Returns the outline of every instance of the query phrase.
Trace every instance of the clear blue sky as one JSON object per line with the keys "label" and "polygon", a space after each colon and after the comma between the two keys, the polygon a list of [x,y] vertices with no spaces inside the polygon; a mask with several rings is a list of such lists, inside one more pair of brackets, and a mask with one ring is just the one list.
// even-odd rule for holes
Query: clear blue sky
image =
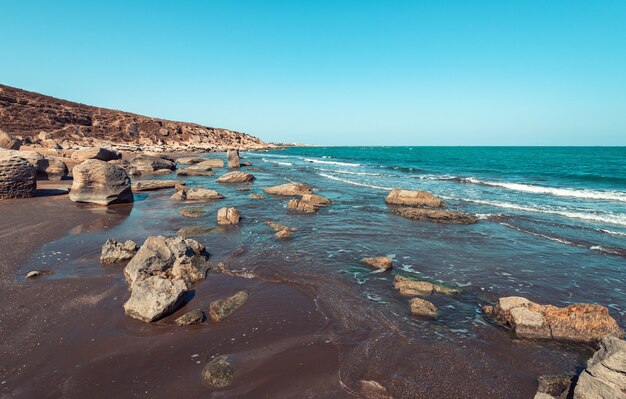
{"label": "clear blue sky", "polygon": [[626,0],[550,1],[267,1],[32,1],[1,1],[0,6],[0,83],[84,103],[170,119],[194,122],[248,132],[266,140],[336,145],[626,145]]}

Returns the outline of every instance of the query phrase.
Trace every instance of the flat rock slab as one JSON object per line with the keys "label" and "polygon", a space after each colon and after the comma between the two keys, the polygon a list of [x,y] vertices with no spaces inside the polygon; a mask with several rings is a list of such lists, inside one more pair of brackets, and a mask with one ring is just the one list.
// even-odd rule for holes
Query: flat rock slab
{"label": "flat rock slab", "polygon": [[132,184],[132,191],[149,191],[162,189],[173,188],[186,184],[180,180],[161,180],[155,179],[153,180],[143,180],[137,181]]}
{"label": "flat rock slab", "polygon": [[245,291],[240,291],[232,296],[224,299],[212,302],[209,307],[209,315],[212,320],[218,322],[228,317],[248,300],[248,293]]}
{"label": "flat rock slab", "polygon": [[478,221],[478,217],[465,213],[445,210],[425,208],[401,207],[397,207],[392,210],[393,212],[402,216],[413,220],[433,222],[445,224],[473,224]]}
{"label": "flat rock slab", "polygon": [[220,183],[251,183],[256,179],[255,176],[249,173],[238,171],[232,171],[234,172],[229,172],[215,180]]}
{"label": "flat rock slab", "polygon": [[268,194],[286,196],[300,196],[306,194],[311,194],[312,190],[310,186],[302,183],[288,183],[272,187],[266,188],[263,190]]}
{"label": "flat rock slab", "polygon": [[440,207],[444,206],[443,201],[434,195],[424,191],[412,191],[408,190],[394,189],[386,196],[386,203],[396,205],[424,207]]}

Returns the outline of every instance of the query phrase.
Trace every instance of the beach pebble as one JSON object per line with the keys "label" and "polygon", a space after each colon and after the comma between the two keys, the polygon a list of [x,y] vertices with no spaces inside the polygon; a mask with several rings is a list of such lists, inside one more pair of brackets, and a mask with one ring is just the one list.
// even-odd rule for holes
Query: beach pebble
{"label": "beach pebble", "polygon": [[175,320],[175,323],[180,326],[184,326],[202,323],[205,317],[204,313],[201,310],[197,309],[186,313]]}
{"label": "beach pebble", "polygon": [[204,368],[202,372],[203,380],[210,386],[214,388],[224,388],[228,386],[232,383],[234,377],[235,371],[231,364],[228,361],[227,356],[219,356],[209,362]]}
{"label": "beach pebble", "polygon": [[33,279],[38,277],[42,275],[43,274],[41,271],[33,270],[35,271],[31,271],[26,274],[26,278]]}

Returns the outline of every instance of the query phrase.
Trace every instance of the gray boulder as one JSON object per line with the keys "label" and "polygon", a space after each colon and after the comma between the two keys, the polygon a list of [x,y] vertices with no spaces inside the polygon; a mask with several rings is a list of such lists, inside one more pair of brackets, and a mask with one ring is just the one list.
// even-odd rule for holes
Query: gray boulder
{"label": "gray boulder", "polygon": [[77,202],[87,202],[102,205],[107,205],[115,203],[126,203],[133,202],[133,194],[131,188],[131,181],[126,172],[120,167],[100,160],[90,159],[74,167],[73,172],[73,184],[69,195],[71,200]]}
{"label": "gray boulder", "polygon": [[160,276],[154,275],[141,280],[135,281],[131,286],[131,296],[124,305],[124,310],[128,316],[147,322],[151,322],[159,319],[173,312],[182,304],[184,296],[190,289],[187,282],[182,279],[170,279]]}
{"label": "gray boulder", "polygon": [[626,398],[626,341],[613,337],[607,337],[600,342],[600,348],[588,362],[587,367],[580,375],[576,384],[574,392],[574,399],[622,399]]}

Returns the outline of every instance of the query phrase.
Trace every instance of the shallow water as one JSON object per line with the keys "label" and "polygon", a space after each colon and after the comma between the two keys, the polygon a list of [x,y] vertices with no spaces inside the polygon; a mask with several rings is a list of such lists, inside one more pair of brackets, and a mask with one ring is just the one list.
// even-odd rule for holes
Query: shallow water
{"label": "shallow water", "polygon": [[[282,151],[241,154],[255,167],[246,169],[258,178],[252,185],[219,185],[214,178],[227,171],[217,169],[214,177],[185,177],[188,186],[200,185],[220,191],[226,199],[199,205],[207,211],[201,218],[184,218],[177,211],[186,204],[170,200],[171,190],[137,194],[135,205],[108,210],[129,214],[121,224],[80,230],[44,246],[23,269],[53,269],[55,274],[44,279],[60,279],[107,275],[116,277],[119,287],[125,287],[120,269],[99,266],[99,248],[108,237],[141,242],[150,234],[174,235],[179,228],[195,225],[215,228],[194,238],[206,245],[214,262],[223,261],[237,274],[303,290],[325,322],[318,325],[317,338],[332,343],[339,351],[336,375],[346,392],[358,392],[359,380],[376,380],[398,397],[531,397],[539,374],[575,371],[589,353],[585,348],[569,348],[560,344],[517,341],[482,315],[480,305],[506,295],[523,295],[536,302],[563,305],[576,302],[591,302],[605,305],[622,326],[626,324],[626,299],[623,272],[626,259],[626,185],[623,174],[626,157],[625,149],[568,149],[429,148],[409,147],[401,148],[295,148]],[[383,199],[390,188],[423,189],[443,197],[449,208],[481,214],[481,221],[474,225],[444,225],[408,220],[389,212]],[[407,302],[391,288],[395,274],[412,275],[462,289],[460,297],[432,297],[440,312],[435,322],[410,317]],[[266,195],[264,199],[249,199],[250,192],[262,193],[262,188],[290,181],[305,182],[334,203],[313,216],[286,212],[287,198]],[[218,227],[214,221],[218,207],[237,206],[244,218],[237,227]],[[257,305],[255,311],[288,321],[298,319],[292,306],[281,307],[272,301]],[[358,262],[363,256],[391,256],[396,263],[392,272],[375,272]],[[223,396],[236,396],[244,392],[271,392],[276,386],[262,385],[267,376],[259,375],[259,381],[237,386]],[[297,229],[293,240],[278,241],[265,223],[268,219]],[[250,354],[263,365],[263,350],[222,345],[219,353]],[[197,288],[198,301],[210,294],[203,285]],[[287,291],[276,289],[267,295],[281,297]],[[208,340],[211,336],[211,327],[203,327]],[[335,397],[336,390],[320,396]]]}

